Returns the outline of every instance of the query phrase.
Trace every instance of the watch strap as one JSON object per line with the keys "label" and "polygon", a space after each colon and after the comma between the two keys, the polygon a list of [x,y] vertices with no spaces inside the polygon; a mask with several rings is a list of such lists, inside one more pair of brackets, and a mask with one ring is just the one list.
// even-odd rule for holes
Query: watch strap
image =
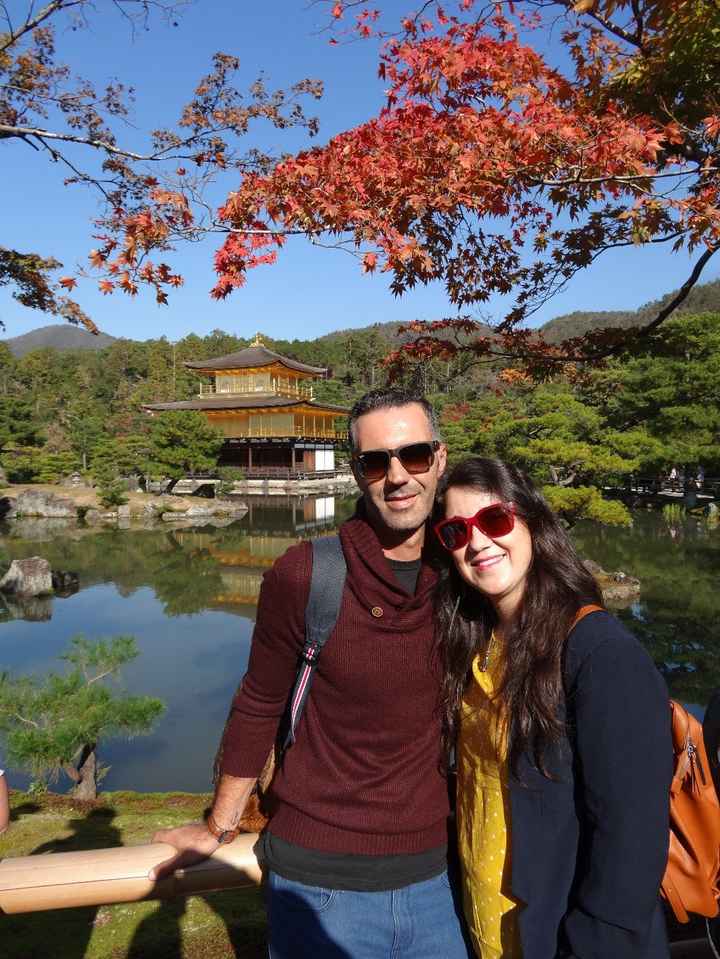
{"label": "watch strap", "polygon": [[240,828],[224,829],[218,826],[211,812],[206,819],[206,826],[208,830],[217,840],[220,845],[232,842],[240,833]]}

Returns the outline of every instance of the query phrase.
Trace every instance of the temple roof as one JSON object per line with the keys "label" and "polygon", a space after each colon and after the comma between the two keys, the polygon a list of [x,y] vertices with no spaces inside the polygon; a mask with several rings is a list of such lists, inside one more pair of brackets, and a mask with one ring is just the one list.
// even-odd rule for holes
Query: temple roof
{"label": "temple roof", "polygon": [[148,404],[143,404],[144,409],[154,411],[183,410],[198,410],[202,411],[223,410],[236,410],[274,407],[278,408],[303,406],[325,411],[347,414],[349,409],[331,404],[321,403],[300,397],[288,397],[271,394],[262,394],[254,393],[249,395],[218,395],[183,401]]}
{"label": "temple roof", "polygon": [[255,368],[267,366],[279,363],[292,370],[315,375],[322,375],[327,372],[326,368],[313,367],[283,356],[271,350],[257,341],[245,349],[226,355],[205,360],[185,362],[184,364],[188,369],[211,372],[218,370],[233,369]]}

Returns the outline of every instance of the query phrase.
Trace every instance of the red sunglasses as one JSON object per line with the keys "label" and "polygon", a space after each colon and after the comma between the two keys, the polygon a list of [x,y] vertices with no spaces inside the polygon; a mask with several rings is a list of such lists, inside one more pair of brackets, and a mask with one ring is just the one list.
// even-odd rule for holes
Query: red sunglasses
{"label": "red sunglasses", "polygon": [[479,510],[474,516],[468,517],[455,516],[441,521],[434,526],[434,530],[442,546],[450,552],[465,547],[471,538],[473,527],[477,527],[483,534],[492,539],[498,538],[509,534],[514,527],[515,517],[514,507],[512,503],[496,503]]}

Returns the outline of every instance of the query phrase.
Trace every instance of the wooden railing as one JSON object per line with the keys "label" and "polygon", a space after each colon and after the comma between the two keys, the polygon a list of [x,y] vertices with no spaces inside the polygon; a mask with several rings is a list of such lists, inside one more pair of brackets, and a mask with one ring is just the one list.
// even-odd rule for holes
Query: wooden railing
{"label": "wooden railing", "polygon": [[333,478],[338,475],[348,475],[348,469],[340,470],[336,468],[327,470],[307,470],[300,466],[295,467],[275,466],[255,466],[251,467],[240,467],[246,479],[259,479],[263,478],[274,479],[286,479],[299,480],[310,479]]}
{"label": "wooden railing", "polygon": [[230,390],[217,390],[214,383],[200,383],[198,397],[218,396],[261,395],[266,395],[270,394],[294,398],[314,400],[314,391],[312,386],[306,385],[295,387],[279,383],[273,379],[269,389],[256,387],[244,386]]}
{"label": "wooden railing", "polygon": [[661,495],[696,494],[702,498],[720,498],[720,477],[706,477],[699,485],[696,479],[691,476],[686,480],[654,476],[633,476],[621,481],[603,484],[605,489],[631,492],[639,495],[656,496]]}
{"label": "wooden railing", "polygon": [[296,424],[291,427],[256,425],[251,426],[238,418],[237,425],[228,421],[210,419],[212,423],[219,426],[227,439],[240,438],[288,438],[311,439],[330,439],[343,441],[347,439],[347,431],[331,428],[325,428],[317,426],[303,428],[301,424]]}

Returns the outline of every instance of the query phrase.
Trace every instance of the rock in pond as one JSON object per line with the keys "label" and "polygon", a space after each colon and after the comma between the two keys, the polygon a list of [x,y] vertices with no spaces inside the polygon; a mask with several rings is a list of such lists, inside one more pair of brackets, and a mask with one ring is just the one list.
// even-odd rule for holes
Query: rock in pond
{"label": "rock in pond", "polygon": [[48,594],[53,593],[52,575],[49,562],[42,557],[36,556],[23,559],[13,560],[6,574],[0,582],[0,591],[24,597]]}
{"label": "rock in pond", "polygon": [[584,560],[584,564],[596,580],[602,592],[604,602],[610,607],[626,607],[636,601],[640,594],[640,581],[622,571],[611,573],[606,571],[598,564],[591,560]]}
{"label": "rock in pond", "polygon": [[14,514],[22,516],[36,516],[54,518],[77,518],[77,510],[75,504],[70,500],[45,491],[29,489],[21,491],[15,499],[14,508]]}
{"label": "rock in pond", "polygon": [[69,571],[52,571],[51,577],[53,588],[56,594],[63,596],[71,596],[79,590],[79,578],[77,573]]}
{"label": "rock in pond", "polygon": [[215,504],[208,503],[207,505],[203,504],[192,505],[186,510],[185,514],[188,518],[193,517],[202,517],[211,516],[218,512],[218,508]]}

